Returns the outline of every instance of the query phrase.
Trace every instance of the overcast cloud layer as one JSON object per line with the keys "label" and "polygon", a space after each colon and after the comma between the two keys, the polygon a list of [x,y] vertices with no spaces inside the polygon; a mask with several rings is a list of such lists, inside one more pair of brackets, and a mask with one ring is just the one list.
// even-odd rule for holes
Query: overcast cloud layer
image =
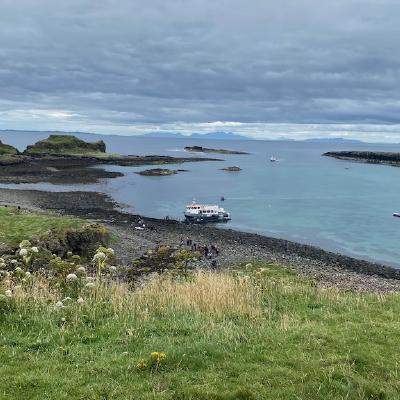
{"label": "overcast cloud layer", "polygon": [[[400,140],[400,72],[400,2],[396,0],[246,0],[71,0],[59,2],[52,0],[0,0],[0,128],[47,130],[51,129],[136,134],[154,130],[189,131],[229,130],[257,137],[330,135],[337,134],[385,141]],[[315,124],[336,124],[321,127]]]}

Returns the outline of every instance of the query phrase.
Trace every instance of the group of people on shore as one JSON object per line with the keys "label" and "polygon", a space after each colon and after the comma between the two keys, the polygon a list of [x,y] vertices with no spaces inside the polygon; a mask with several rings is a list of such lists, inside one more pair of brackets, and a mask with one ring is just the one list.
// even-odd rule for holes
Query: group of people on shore
{"label": "group of people on shore", "polygon": [[137,222],[134,227],[135,230],[145,230],[147,228],[152,231],[156,229],[152,226],[147,226],[144,221],[140,216]]}
{"label": "group of people on shore", "polygon": [[195,243],[190,237],[186,237],[186,241],[182,236],[181,241],[181,245],[182,247],[185,243],[187,248],[190,248],[191,251],[197,251],[201,254],[206,258],[210,259],[214,257],[218,257],[220,252],[220,251],[216,245],[212,244],[210,246],[206,245],[203,245]]}

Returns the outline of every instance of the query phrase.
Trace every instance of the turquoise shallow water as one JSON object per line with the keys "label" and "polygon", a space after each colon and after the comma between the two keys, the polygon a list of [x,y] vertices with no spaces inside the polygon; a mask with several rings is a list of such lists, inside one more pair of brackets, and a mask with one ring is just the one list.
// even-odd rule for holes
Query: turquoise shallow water
{"label": "turquoise shallow water", "polygon": [[[45,184],[16,186],[20,188],[36,188],[55,190],[94,190],[108,192],[118,201],[128,206],[129,210],[148,216],[181,218],[185,205],[194,198],[199,202],[218,203],[221,195],[225,196],[224,206],[232,215],[232,221],[220,227],[244,230],[316,245],[326,249],[366,259],[383,262],[400,267],[400,219],[392,217],[392,212],[400,212],[400,168],[340,161],[320,156],[324,151],[344,149],[360,149],[400,151],[400,145],[340,145],[329,143],[272,142],[254,141],[211,141],[105,136],[109,151],[127,154],[163,154],[179,156],[188,156],[182,149],[187,145],[198,145],[245,150],[251,155],[222,155],[226,161],[183,164],[175,167],[191,170],[174,176],[164,177],[144,177],[133,173],[145,168],[109,166],[105,168],[125,172],[125,177],[104,181],[95,185],[52,186]],[[45,135],[34,135],[0,134],[0,140],[21,147]],[[224,166],[239,165],[243,170],[238,173],[230,173],[218,170]],[[269,158],[272,154],[281,160],[276,163],[270,163]],[[91,137],[81,135],[86,139]]]}

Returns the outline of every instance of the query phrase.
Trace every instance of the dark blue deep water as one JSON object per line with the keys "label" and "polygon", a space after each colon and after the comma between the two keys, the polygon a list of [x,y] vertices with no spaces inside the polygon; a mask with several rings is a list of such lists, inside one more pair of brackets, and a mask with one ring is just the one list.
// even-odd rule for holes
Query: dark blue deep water
{"label": "dark blue deep water", "polygon": [[[195,198],[198,202],[219,203],[220,196],[227,198],[223,205],[232,215],[232,221],[223,226],[316,245],[325,249],[400,267],[400,218],[391,217],[393,212],[400,212],[400,168],[340,161],[321,156],[325,151],[365,149],[384,151],[400,151],[400,145],[344,144],[302,142],[234,141],[167,139],[156,139],[133,137],[103,136],[109,151],[124,154],[162,154],[176,156],[189,156],[183,149],[185,145],[202,145],[206,147],[237,149],[247,151],[251,155],[207,155],[224,158],[223,162],[205,162],[171,166],[190,170],[174,176],[160,177],[144,177],[133,173],[146,167],[129,167],[107,166],[107,169],[121,171],[126,175],[121,178],[107,180],[95,185],[52,186],[47,184],[10,186],[14,187],[53,190],[93,190],[106,192],[133,212],[148,216],[181,218],[185,205]],[[22,147],[48,135],[45,134],[23,134],[2,132],[0,138],[5,142]],[[223,172],[220,167],[239,165],[243,170],[238,173]],[[85,139],[98,140],[96,136],[79,135]],[[281,160],[275,163],[269,161],[272,154]]]}

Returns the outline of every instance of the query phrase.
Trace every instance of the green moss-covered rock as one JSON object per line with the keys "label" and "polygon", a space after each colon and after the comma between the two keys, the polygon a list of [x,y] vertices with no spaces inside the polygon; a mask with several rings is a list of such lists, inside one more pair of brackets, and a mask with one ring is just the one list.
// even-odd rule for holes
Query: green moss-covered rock
{"label": "green moss-covered rock", "polygon": [[106,152],[106,145],[102,140],[95,142],[86,142],[74,136],[66,135],[50,135],[47,139],[39,141],[33,145],[29,145],[23,154],[34,156],[97,156]]}
{"label": "green moss-covered rock", "polygon": [[4,144],[0,141],[0,156],[6,155],[13,156],[18,155],[19,153],[19,151],[14,147],[10,145]]}
{"label": "green moss-covered rock", "polygon": [[15,164],[17,164],[23,161],[23,157],[21,156],[19,151],[14,147],[10,145],[4,144],[0,141],[0,166],[10,165]]}
{"label": "green moss-covered rock", "polygon": [[110,237],[109,231],[104,227],[98,224],[89,224],[78,228],[71,228],[64,230],[51,230],[46,234],[33,239],[32,242],[36,245],[48,250],[51,253],[63,257],[70,251],[85,258],[91,258],[98,246],[103,246],[108,244]]}

